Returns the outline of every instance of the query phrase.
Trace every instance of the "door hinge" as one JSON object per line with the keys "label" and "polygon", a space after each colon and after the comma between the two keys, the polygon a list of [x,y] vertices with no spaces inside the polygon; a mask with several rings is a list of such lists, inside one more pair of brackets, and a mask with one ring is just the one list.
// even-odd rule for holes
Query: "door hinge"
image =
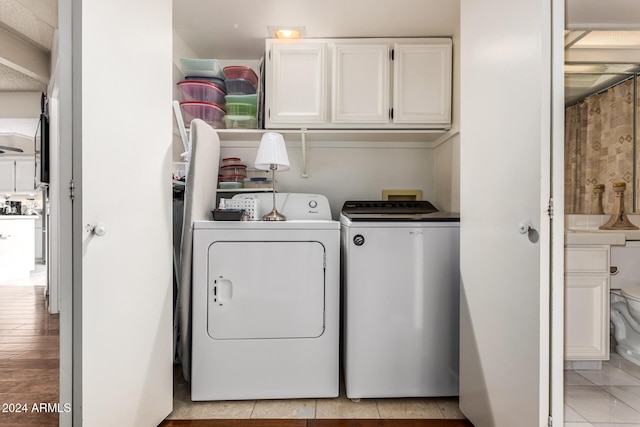
{"label": "door hinge", "polygon": [[394,49],[391,49],[390,54],[390,58],[392,62],[394,59]]}
{"label": "door hinge", "polygon": [[390,108],[389,111],[389,117],[392,121],[394,117],[394,112],[393,108]]}
{"label": "door hinge", "polygon": [[553,219],[554,215],[554,199],[552,198],[549,199],[548,210],[548,215],[550,219]]}
{"label": "door hinge", "polygon": [[548,419],[548,427],[553,427],[553,420],[552,416],[549,416]]}
{"label": "door hinge", "polygon": [[74,200],[75,194],[75,185],[73,180],[70,180],[69,187],[69,196],[72,201]]}

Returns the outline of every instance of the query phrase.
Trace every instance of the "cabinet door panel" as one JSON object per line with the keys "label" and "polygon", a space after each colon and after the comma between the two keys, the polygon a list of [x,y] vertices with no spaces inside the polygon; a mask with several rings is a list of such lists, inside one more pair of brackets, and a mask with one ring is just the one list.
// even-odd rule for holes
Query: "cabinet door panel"
{"label": "cabinet door panel", "polygon": [[609,356],[609,296],[608,275],[604,273],[594,274],[566,274],[565,282],[565,360],[606,360]]}
{"label": "cabinet door panel", "polygon": [[34,159],[25,159],[21,160],[16,160],[15,163],[16,170],[15,177],[15,182],[16,192],[33,192],[35,189],[35,175],[36,171]]}
{"label": "cabinet door panel", "polygon": [[326,123],[327,96],[326,43],[308,43],[275,44],[267,45],[271,52],[268,56],[267,73],[267,81],[265,91],[265,101],[267,109],[266,122],[266,128],[279,127],[286,127],[286,124],[295,124],[299,127],[304,124]]}
{"label": "cabinet door panel", "polygon": [[451,120],[451,42],[443,44],[394,44],[394,123],[436,123],[449,124]]}
{"label": "cabinet door panel", "polygon": [[336,44],[334,49],[333,76],[332,121],[336,123],[388,123],[389,119],[389,47],[387,43],[370,45],[356,44]]}
{"label": "cabinet door panel", "polygon": [[15,188],[15,169],[14,160],[0,160],[0,192],[13,192]]}

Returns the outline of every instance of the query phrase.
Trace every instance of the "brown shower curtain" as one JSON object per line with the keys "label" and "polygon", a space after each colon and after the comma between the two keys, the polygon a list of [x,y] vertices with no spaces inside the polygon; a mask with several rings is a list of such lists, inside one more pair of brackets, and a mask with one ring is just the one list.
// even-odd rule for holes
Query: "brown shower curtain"
{"label": "brown shower curtain", "polygon": [[623,181],[627,183],[627,190],[625,194],[625,206],[628,212],[633,210],[634,151],[634,103],[640,104],[640,99],[634,99],[634,79],[631,78],[603,92],[592,96],[577,104],[565,109],[565,213],[592,213],[593,188],[594,184],[605,184],[603,203],[605,215],[612,212],[614,194],[612,188],[612,183]]}

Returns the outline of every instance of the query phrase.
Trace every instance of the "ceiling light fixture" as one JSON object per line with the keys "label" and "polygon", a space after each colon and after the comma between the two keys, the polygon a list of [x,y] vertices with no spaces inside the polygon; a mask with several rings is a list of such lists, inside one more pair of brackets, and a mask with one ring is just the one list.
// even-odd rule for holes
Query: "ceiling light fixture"
{"label": "ceiling light fixture", "polygon": [[299,39],[305,36],[305,26],[268,26],[267,29],[270,37],[281,39]]}

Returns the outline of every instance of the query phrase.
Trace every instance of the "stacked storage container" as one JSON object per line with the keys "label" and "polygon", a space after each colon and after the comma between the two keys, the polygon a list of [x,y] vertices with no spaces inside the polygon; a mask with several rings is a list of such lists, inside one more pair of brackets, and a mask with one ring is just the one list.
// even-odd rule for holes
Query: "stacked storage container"
{"label": "stacked storage container", "polygon": [[247,168],[242,162],[241,158],[237,157],[228,157],[222,159],[218,177],[218,184],[219,188],[224,189],[253,188],[272,188],[272,181],[269,177],[269,171],[254,169],[256,168]]}
{"label": "stacked storage container", "polygon": [[229,157],[227,158],[223,158],[218,181],[219,181],[219,188],[242,188],[247,175],[246,174],[246,165],[242,164],[240,158],[234,157]]}
{"label": "stacked storage container", "polygon": [[181,58],[182,71],[185,75],[185,80],[178,83],[181,100],[180,107],[185,125],[189,126],[193,118],[200,118],[215,128],[225,128],[223,118],[226,113],[225,105],[226,87],[224,70],[216,59],[195,59]]}
{"label": "stacked storage container", "polygon": [[227,89],[227,94],[225,98],[226,104],[226,114],[224,117],[226,128],[230,129],[234,128],[253,129],[257,128],[257,103],[258,77],[251,67],[245,66],[228,66],[223,69],[226,78],[225,82]]}

